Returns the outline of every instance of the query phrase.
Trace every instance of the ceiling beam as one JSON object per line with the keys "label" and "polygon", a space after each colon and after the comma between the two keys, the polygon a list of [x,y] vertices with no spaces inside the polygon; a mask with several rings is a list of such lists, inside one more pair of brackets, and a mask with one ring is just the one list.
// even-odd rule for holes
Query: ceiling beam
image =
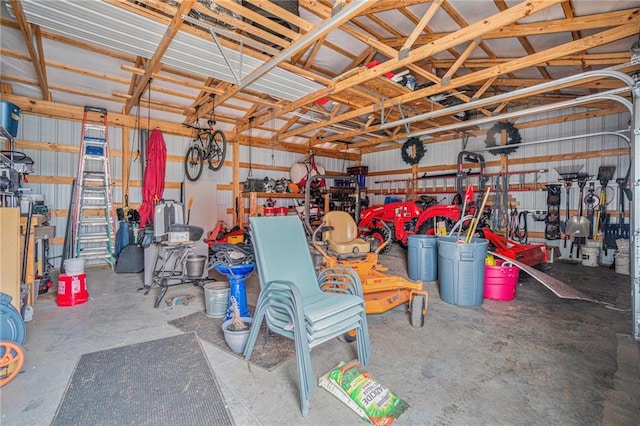
{"label": "ceiling beam", "polygon": [[188,14],[196,0],[182,0],[175,13],[166,31],[157,47],[152,57],[147,63],[145,71],[135,88],[130,99],[126,103],[123,112],[128,115],[132,108],[136,103],[146,88],[153,74],[157,72],[162,66],[162,58],[175,36],[178,32],[184,21],[182,17],[183,14]]}
{"label": "ceiling beam", "polygon": [[431,4],[428,9],[423,16],[399,50],[398,57],[403,57],[408,55],[408,51],[420,34],[428,24],[438,9],[441,5],[443,0],[434,0]]}
{"label": "ceiling beam", "polygon": [[315,28],[304,35],[287,47],[271,60],[256,68],[241,80],[238,86],[241,89],[249,85],[254,82],[284,61],[300,50],[304,49],[329,32],[351,19],[375,2],[367,0],[354,0],[354,1],[334,15],[330,18],[322,22]]}
{"label": "ceiling beam", "polygon": [[[336,82],[333,86],[313,93],[281,107],[275,114],[279,115],[294,110],[319,98],[345,90],[355,85],[413,63],[480,36],[489,31],[494,30],[536,13],[562,1],[563,0],[531,0],[515,6],[506,11],[497,14],[443,37],[432,43],[415,49],[404,59],[393,58],[372,68],[358,70],[355,75]],[[406,96],[414,96],[412,100],[419,98],[415,94],[422,91],[418,91]],[[262,122],[268,119],[262,116],[255,119]]]}
{"label": "ceiling beam", "polygon": [[481,37],[477,37],[479,38],[474,39],[464,51],[458,58],[451,67],[441,79],[442,84],[446,84],[451,81],[452,76],[457,72],[464,62],[471,54],[481,42]]}
{"label": "ceiling beam", "polygon": [[[63,119],[68,120],[82,121],[84,110],[82,106],[70,105],[8,94],[3,94],[3,99],[20,107],[23,113]],[[280,150],[308,154],[310,149],[315,153],[321,156],[356,161],[360,159],[360,153],[347,153],[333,150],[314,147],[310,148],[307,144],[296,144],[279,141],[275,144],[271,144],[269,140],[260,138],[253,138],[256,146],[268,147]],[[178,123],[173,123],[160,120],[150,119],[149,128],[162,128],[163,132],[186,137],[192,137],[192,131]],[[137,128],[139,124],[135,116],[128,115],[109,111],[109,125]],[[237,140],[233,132],[226,132],[226,137],[229,142],[245,145],[249,144],[246,136],[240,135]]]}
{"label": "ceiling beam", "polygon": [[[544,66],[580,66],[584,64],[591,65],[601,65],[610,66],[629,62],[630,56],[629,52],[610,52],[612,53],[594,54],[583,54],[567,55],[561,58],[550,60],[544,62]],[[476,59],[467,59],[463,65],[467,68],[486,68],[511,61],[517,59],[517,57],[502,57],[493,59],[488,58]],[[436,68],[446,69],[452,66],[455,61],[452,59],[436,60],[432,59],[427,62]]]}
{"label": "ceiling beam", "polygon": [[44,66],[44,58],[42,56],[40,33],[39,29],[35,30],[39,36],[37,40],[40,56],[33,44],[33,36],[30,25],[27,21],[20,1],[16,0],[10,0],[11,5],[24,41],[30,56],[34,69],[36,73],[39,85],[44,100],[51,101],[51,96],[47,81],[46,70]]}
{"label": "ceiling beam", "polygon": [[[535,50],[527,38],[523,36],[518,36],[516,38],[528,54],[533,54],[537,52]],[[493,0],[499,10],[503,11],[509,8],[508,7],[505,0]],[[543,77],[549,79],[551,78],[551,76],[545,67],[540,65],[536,67],[542,76]],[[563,8],[568,2],[566,1],[562,3]]]}
{"label": "ceiling beam", "polygon": [[535,65],[540,62],[571,54],[615,41],[632,35],[637,34],[637,24],[629,24],[601,32],[577,41],[573,41],[541,52],[514,60],[508,63],[499,65],[455,78],[448,85],[438,86],[432,86],[387,100],[378,105],[373,105],[339,115],[323,124],[324,126],[351,119],[365,114],[369,114],[382,108],[390,108],[398,104],[402,104],[464,86],[485,81],[490,78]]}
{"label": "ceiling beam", "polygon": [[[530,23],[514,23],[488,32],[482,35],[484,40],[526,36],[535,36],[573,31],[591,30],[616,26],[626,23],[634,22],[640,14],[640,8],[634,8],[613,12],[594,14],[572,18],[568,18]],[[431,35],[421,35],[414,44],[421,45],[431,43],[438,39],[452,33],[438,33]],[[400,47],[404,42],[404,38],[396,38],[384,39],[380,41],[392,47]]]}

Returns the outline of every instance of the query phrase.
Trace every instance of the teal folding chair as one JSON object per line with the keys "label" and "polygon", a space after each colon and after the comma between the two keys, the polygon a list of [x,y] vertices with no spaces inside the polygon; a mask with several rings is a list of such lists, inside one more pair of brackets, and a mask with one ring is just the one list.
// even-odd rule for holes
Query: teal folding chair
{"label": "teal folding chair", "polygon": [[244,353],[245,359],[250,359],[262,321],[266,320],[269,330],[295,340],[302,414],[306,416],[315,384],[310,355],[311,348],[355,329],[358,355],[360,363],[367,366],[370,356],[370,344],[361,285],[356,273],[343,268],[334,272],[325,272],[324,283],[335,281],[334,285],[327,285],[328,292],[322,291],[314,267],[301,220],[296,216],[277,217],[250,217],[251,233],[261,290],[254,315],[254,321]]}

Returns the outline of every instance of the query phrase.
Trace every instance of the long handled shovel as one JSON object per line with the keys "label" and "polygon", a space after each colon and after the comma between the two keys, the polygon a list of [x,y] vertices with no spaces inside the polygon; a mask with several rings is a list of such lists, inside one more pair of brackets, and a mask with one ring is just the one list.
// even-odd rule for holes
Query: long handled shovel
{"label": "long handled shovel", "polygon": [[[461,220],[465,215],[467,203],[468,202],[472,201],[473,199],[474,194],[472,184],[471,186],[470,184],[465,192],[462,211],[461,212]],[[462,227],[462,223],[461,222],[459,228],[458,226],[457,236],[457,240],[460,240],[460,236]]]}
{"label": "long handled shovel", "polygon": [[475,233],[482,214],[486,205],[489,195],[492,187],[488,186],[485,192],[481,206],[476,217],[472,219],[472,224],[468,231],[464,242],[469,243],[472,237]]}
{"label": "long handled shovel", "polygon": [[190,221],[190,216],[193,203],[194,200],[193,197],[190,197],[188,203],[187,219],[186,224],[188,225]]}

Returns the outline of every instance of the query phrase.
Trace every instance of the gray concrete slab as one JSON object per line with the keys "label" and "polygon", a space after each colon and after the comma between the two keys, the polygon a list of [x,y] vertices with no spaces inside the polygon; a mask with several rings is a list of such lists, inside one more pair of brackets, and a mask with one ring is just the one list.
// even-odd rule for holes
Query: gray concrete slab
{"label": "gray concrete slab", "polygon": [[[381,314],[368,316],[373,354],[368,369],[378,380],[408,402],[411,408],[396,422],[402,425],[443,424],[552,424],[575,425],[600,424],[638,424],[640,393],[638,345],[631,337],[630,289],[628,277],[604,266],[590,267],[581,264],[555,261],[550,273],[589,295],[615,306],[616,310],[584,301],[559,299],[546,288],[524,275],[520,277],[516,298],[511,302],[486,301],[479,307],[467,308],[447,304],[440,299],[437,284],[426,285],[430,295],[426,322],[423,328],[410,327],[406,305]],[[54,292],[40,296],[35,306],[34,318],[27,326],[25,370],[12,382],[0,390],[2,425],[44,425],[50,423],[77,361],[82,354],[181,333],[166,321],[205,309],[202,289],[189,284],[171,287],[166,296],[190,294],[196,298],[187,306],[153,308],[155,288],[147,297],[135,290],[142,284],[142,274],[115,274],[106,267],[87,268],[87,285],[91,298],[86,304],[63,308],[56,306]],[[296,363],[293,358],[270,372],[257,367],[248,368],[247,363],[204,341],[203,346],[236,422],[241,425],[274,425],[361,424],[357,416],[322,388],[315,388],[308,417],[301,417]],[[355,346],[336,339],[314,348],[311,354],[315,378],[341,362],[356,358]],[[396,246],[380,260],[393,272],[406,276],[406,251]],[[259,287],[255,275],[248,280],[248,301],[255,303]]]}

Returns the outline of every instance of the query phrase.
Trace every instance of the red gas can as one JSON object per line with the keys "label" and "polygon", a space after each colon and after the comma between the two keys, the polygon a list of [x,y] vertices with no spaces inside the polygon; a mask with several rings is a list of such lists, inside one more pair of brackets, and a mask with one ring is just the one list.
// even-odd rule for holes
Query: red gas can
{"label": "red gas can", "polygon": [[62,274],[58,277],[58,292],[56,300],[57,305],[63,307],[73,306],[85,303],[89,297],[86,287],[86,273],[71,276],[70,275]]}

